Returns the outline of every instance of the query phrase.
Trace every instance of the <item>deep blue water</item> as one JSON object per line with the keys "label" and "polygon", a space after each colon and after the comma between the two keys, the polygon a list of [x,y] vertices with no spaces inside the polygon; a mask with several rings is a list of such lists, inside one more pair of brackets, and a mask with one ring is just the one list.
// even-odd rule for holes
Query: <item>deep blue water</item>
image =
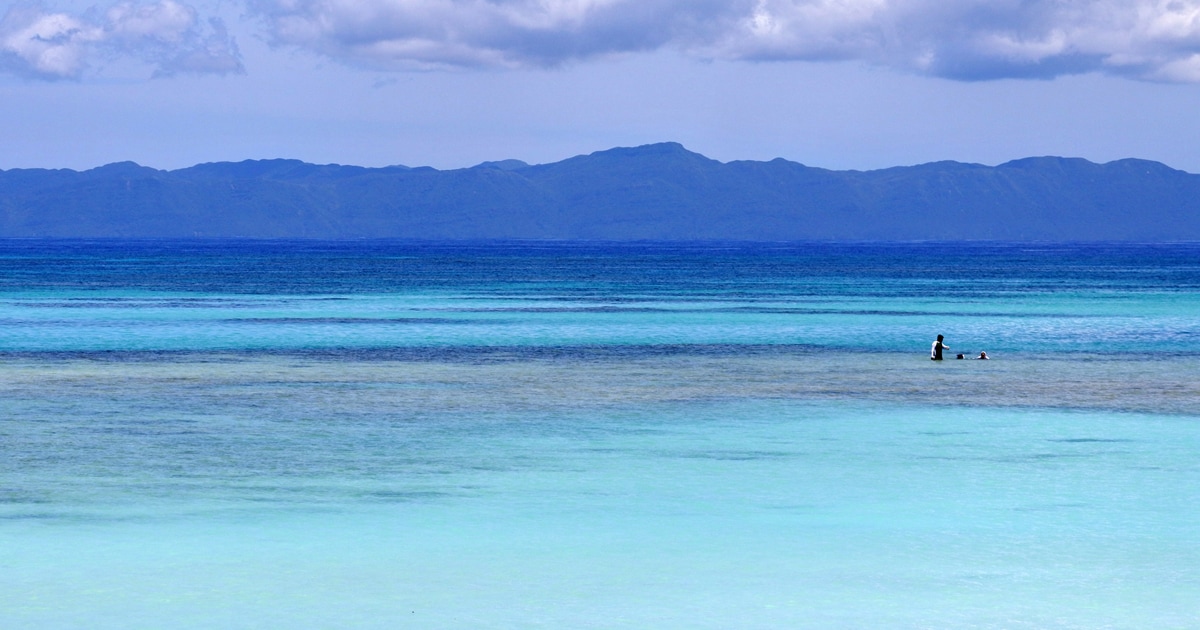
{"label": "deep blue water", "polygon": [[1200,287],[1200,244],[1142,245],[1116,244],[839,244],[503,243],[260,241],[8,241],[0,249],[0,280],[5,291],[99,289],[282,295],[394,293],[410,290],[465,290],[518,292],[544,288],[583,298],[623,297],[629,294],[775,298],[779,296],[926,296],[931,284],[957,296],[1072,290],[1193,291]]}
{"label": "deep blue water", "polygon": [[[1200,245],[849,244],[845,245],[9,241],[0,243],[0,593],[0,627],[732,628],[1187,628],[1200,626],[1200,463]],[[930,342],[944,333],[951,360],[928,361]],[[993,360],[953,360],[985,349]]]}

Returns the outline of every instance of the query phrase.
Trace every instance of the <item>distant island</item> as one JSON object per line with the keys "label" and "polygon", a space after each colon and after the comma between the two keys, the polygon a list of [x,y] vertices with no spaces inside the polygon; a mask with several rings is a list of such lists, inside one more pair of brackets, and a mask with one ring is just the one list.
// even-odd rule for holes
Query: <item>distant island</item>
{"label": "distant island", "polygon": [[1200,177],[1151,161],[1127,159],[1099,165],[1079,158],[1037,157],[988,166],[948,161],[870,171],[834,171],[783,160],[718,162],[669,142],[632,148],[615,148],[540,166],[507,159],[462,169],[317,165],[285,159],[203,164],[169,172],[125,162],[87,170],[16,169],[0,171],[0,238],[192,238],[437,239],[823,241],[1200,241]]}

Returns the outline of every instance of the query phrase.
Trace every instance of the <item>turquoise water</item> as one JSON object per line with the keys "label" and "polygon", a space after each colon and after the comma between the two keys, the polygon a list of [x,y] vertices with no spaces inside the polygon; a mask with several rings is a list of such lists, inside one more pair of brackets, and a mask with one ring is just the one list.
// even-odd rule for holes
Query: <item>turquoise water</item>
{"label": "turquoise water", "polygon": [[[1194,628],[1200,621],[1200,248],[1193,246],[832,245],[723,247],[369,243],[106,243],[25,241],[0,246],[0,628],[397,628]],[[956,353],[988,351],[992,361],[928,361],[929,345],[939,332]]]}

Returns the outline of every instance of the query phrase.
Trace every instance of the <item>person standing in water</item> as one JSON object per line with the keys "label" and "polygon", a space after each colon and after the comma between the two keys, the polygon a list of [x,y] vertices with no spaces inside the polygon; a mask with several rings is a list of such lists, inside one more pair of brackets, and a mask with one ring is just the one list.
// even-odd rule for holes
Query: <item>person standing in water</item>
{"label": "person standing in water", "polygon": [[931,360],[938,361],[943,360],[943,350],[947,350],[951,348],[943,343],[944,336],[939,334],[935,342],[933,343],[931,351]]}

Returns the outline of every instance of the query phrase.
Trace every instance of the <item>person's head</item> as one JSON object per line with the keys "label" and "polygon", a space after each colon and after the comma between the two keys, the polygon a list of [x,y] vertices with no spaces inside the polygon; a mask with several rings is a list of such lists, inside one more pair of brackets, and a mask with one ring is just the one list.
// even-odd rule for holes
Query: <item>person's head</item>
{"label": "person's head", "polygon": [[937,341],[943,341],[944,339],[943,335],[939,334],[938,336],[937,334]]}
{"label": "person's head", "polygon": [[986,353],[985,351],[981,351],[979,357],[980,359],[984,359],[988,358]]}

